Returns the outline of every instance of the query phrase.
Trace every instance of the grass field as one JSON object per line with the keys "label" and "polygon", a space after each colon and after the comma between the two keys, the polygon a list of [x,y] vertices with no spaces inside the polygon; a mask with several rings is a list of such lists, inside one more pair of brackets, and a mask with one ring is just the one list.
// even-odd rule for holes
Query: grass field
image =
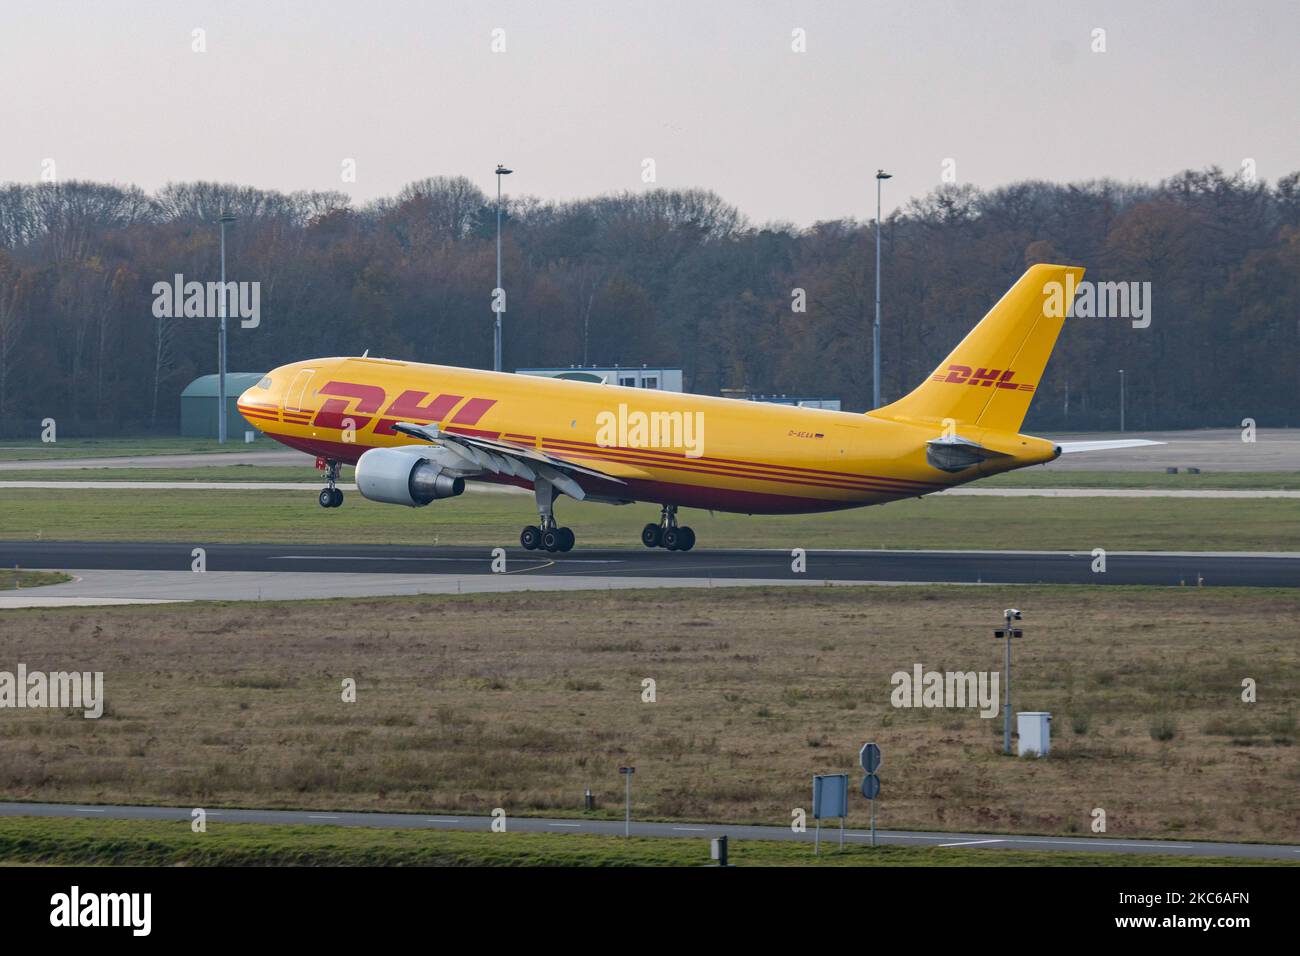
{"label": "grass field", "polygon": [[37,571],[29,571],[11,568],[0,568],[0,590],[22,589],[62,583],[71,580],[71,576],[59,572]]}
{"label": "grass field", "polygon": [[283,450],[283,446],[267,440],[246,444],[232,441],[223,446],[214,439],[174,437],[98,438],[68,438],[49,443],[42,442],[38,433],[29,440],[0,441],[0,461],[47,460],[67,458],[209,453],[236,451],[242,452]]}
{"label": "grass field", "polygon": [[[843,512],[817,515],[760,517],[683,510],[681,520],[696,529],[700,547],[843,548],[972,548],[1078,550],[1300,550],[1300,524],[1296,502],[1290,500],[929,498]],[[531,496],[475,492],[415,510],[371,502],[352,492],[341,509],[320,509],[314,492],[162,490],[5,489],[0,485],[1,540],[159,540],[203,543],[262,542],[517,546],[519,528],[536,519]],[[579,546],[638,546],[641,525],[659,516],[653,505],[612,506],[563,500],[557,504],[557,516],[577,531]]]}
{"label": "grass field", "polygon": [[[263,866],[704,866],[710,864],[707,839],[629,838],[590,835],[509,833],[488,834],[424,830],[223,824],[209,818],[207,832],[195,834],[186,822],[51,819],[40,817],[0,817],[0,862],[53,865],[172,866],[176,865]],[[777,841],[731,840],[728,857],[734,866],[948,866],[1210,866],[1279,865],[1276,861],[1156,855],[1038,852],[847,845],[839,851],[833,835],[823,855],[815,856],[810,846]]]}
{"label": "grass field", "polygon": [[[206,604],[6,611],[0,629],[0,668],[103,670],[107,703],[101,720],[46,710],[0,711],[0,799],[484,813],[499,805],[512,814],[577,814],[589,786],[605,816],[621,815],[620,764],[636,764],[635,813],[641,819],[716,820],[787,825],[794,808],[807,807],[812,773],[852,771],[861,742],[875,738],[885,751],[880,824],[887,828],[1087,834],[1095,807],[1106,810],[1109,836],[1288,842],[1300,823],[1300,763],[1297,746],[1300,592],[988,586],[509,594],[266,604]],[[1002,651],[990,633],[1007,605],[1024,609],[1027,635],[1017,648],[1015,707],[1054,713],[1053,755],[1043,760],[1002,757],[1001,724],[970,710],[891,707],[891,675],[919,663],[932,670],[999,670]],[[1240,700],[1245,677],[1258,683],[1258,704]],[[849,825],[866,824],[866,802],[854,800]],[[345,678],[356,679],[356,703],[341,700]],[[655,702],[642,701],[644,679],[655,680]]]}
{"label": "grass field", "polygon": [[[997,475],[977,482],[972,487],[1037,488],[1090,488],[1173,490],[1300,490],[1300,472],[1224,472],[1195,475],[1183,473],[1168,475],[1162,472],[1070,471],[1052,470],[1050,466]],[[214,455],[214,464],[191,468],[97,467],[58,469],[30,469],[0,473],[0,488],[4,481],[274,481],[299,482],[320,480],[320,474],[308,458],[299,466],[242,464],[223,466]],[[343,466],[342,480],[351,482],[353,470],[351,466]]]}

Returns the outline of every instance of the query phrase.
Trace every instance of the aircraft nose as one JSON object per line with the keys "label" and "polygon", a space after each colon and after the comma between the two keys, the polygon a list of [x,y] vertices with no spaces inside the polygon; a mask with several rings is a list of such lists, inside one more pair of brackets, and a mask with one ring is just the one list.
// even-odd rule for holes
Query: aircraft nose
{"label": "aircraft nose", "polygon": [[255,385],[243,391],[237,399],[237,407],[241,415],[251,424],[261,430],[263,422],[275,420],[275,400],[271,382],[272,376],[267,375]]}

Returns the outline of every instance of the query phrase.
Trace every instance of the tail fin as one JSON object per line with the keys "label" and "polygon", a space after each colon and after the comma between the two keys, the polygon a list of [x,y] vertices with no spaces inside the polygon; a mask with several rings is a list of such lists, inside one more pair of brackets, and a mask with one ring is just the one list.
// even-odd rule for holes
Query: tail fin
{"label": "tail fin", "polygon": [[1017,433],[1024,419],[1084,270],[1080,267],[1040,264],[1031,267],[958,345],[928,379],[902,399],[869,414],[886,418],[940,423],[944,420]]}

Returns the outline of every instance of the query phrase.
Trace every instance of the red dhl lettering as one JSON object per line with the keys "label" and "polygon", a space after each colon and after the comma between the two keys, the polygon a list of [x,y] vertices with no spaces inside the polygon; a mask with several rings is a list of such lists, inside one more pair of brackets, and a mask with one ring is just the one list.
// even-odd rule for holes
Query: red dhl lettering
{"label": "red dhl lettering", "polygon": [[[312,421],[312,426],[343,430],[349,419],[356,430],[363,429],[384,409],[374,428],[375,434],[396,435],[393,425],[400,421],[441,422],[464,400],[464,396],[444,393],[431,397],[428,391],[406,390],[385,408],[387,393],[381,386],[332,380],[319,389],[319,394],[327,397]],[[496,399],[470,397],[452,419],[452,424],[471,426],[477,424],[490,408],[496,404]]]}
{"label": "red dhl lettering", "polygon": [[1013,382],[1014,370],[991,369],[982,367],[975,369],[965,365],[949,364],[946,369],[935,373],[933,380],[942,382],[986,387],[993,386],[1004,389],[1033,391],[1035,385],[1026,383]]}

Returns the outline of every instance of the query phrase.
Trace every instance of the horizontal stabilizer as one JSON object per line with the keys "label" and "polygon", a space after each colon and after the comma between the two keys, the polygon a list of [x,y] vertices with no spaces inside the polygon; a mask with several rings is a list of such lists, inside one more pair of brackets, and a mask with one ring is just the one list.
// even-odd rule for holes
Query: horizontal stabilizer
{"label": "horizontal stabilizer", "polygon": [[1062,454],[1064,454],[1157,445],[1165,444],[1164,442],[1140,439],[1057,442]]}

